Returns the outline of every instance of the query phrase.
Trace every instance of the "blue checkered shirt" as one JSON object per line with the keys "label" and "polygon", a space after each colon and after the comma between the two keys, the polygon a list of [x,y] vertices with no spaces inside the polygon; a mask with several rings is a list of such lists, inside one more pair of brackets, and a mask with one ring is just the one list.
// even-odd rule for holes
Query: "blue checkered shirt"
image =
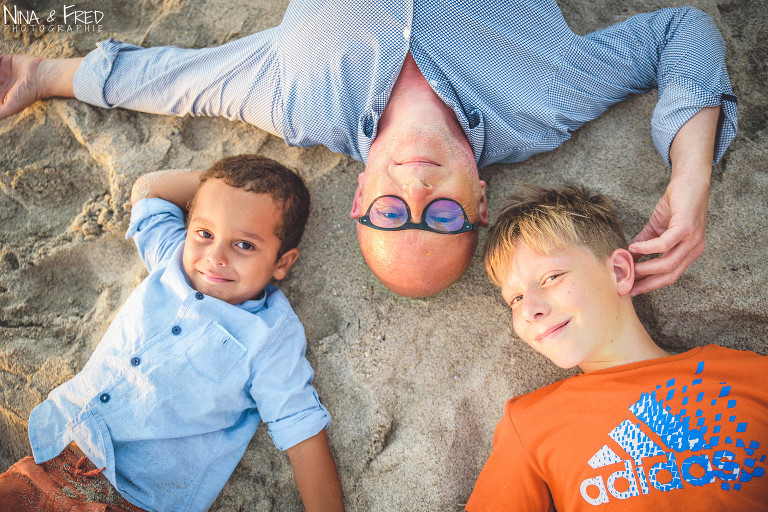
{"label": "blue checkered shirt", "polygon": [[244,121],[284,138],[289,145],[306,147],[318,144],[365,162],[381,115],[408,51],[436,93],[455,113],[480,167],[497,162],[516,162],[563,144],[571,132],[630,95],[657,87],[659,99],[651,121],[653,141],[669,166],[669,146],[680,127],[703,106],[722,106],[714,161],[718,160],[736,133],[736,106],[724,61],[725,45],[710,16],[693,8],[668,9],[634,16],[623,22],[585,36],[573,34],[554,0],[413,0],[296,0],[290,4],[280,26],[214,48],[194,49],[163,47],[146,49],[112,40],[104,41],[86,57],[73,80],[76,98],[101,107],[120,107],[161,114],[221,116]]}

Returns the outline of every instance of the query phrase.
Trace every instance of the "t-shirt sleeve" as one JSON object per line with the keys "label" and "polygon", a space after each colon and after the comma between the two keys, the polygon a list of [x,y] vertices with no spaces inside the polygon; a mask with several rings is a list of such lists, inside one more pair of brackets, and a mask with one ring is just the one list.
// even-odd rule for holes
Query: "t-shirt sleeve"
{"label": "t-shirt sleeve", "polygon": [[672,141],[681,127],[703,107],[721,107],[721,117],[718,125],[713,162],[718,162],[737,132],[737,109],[725,63],[725,43],[711,17],[696,8],[665,8],[656,12],[636,15],[625,21],[576,39],[565,55],[552,94],[555,107],[571,120],[571,129],[598,116],[611,105],[634,94],[658,87],[658,101],[651,120],[651,130],[654,143],[667,165],[671,166],[669,152]]}
{"label": "t-shirt sleeve", "polygon": [[97,48],[87,55],[74,76],[73,87],[75,96],[78,100],[106,108],[118,107],[150,113],[175,115],[218,116],[244,121],[282,137],[275,115],[279,104],[279,64],[274,42],[276,27],[214,48],[188,49],[171,46],[144,48],[111,39],[98,43]]}
{"label": "t-shirt sleeve", "polygon": [[186,233],[183,212],[178,206],[159,198],[148,198],[136,202],[131,209],[131,219],[125,238],[132,238],[145,265],[150,272],[170,257],[178,245],[185,239]]}
{"label": "t-shirt sleeve", "polygon": [[262,420],[268,424],[269,434],[278,449],[285,450],[315,435],[330,424],[330,415],[321,402],[312,383],[314,372],[305,356],[306,342],[303,326],[292,312],[286,316],[281,333],[274,337],[260,354],[259,360],[250,387],[250,392],[257,405]]}
{"label": "t-shirt sleeve", "polygon": [[507,402],[504,415],[495,430],[492,451],[481,472],[466,506],[468,512],[534,512],[555,511],[548,486],[534,466],[526,449],[522,443],[514,426],[511,413],[514,399]]}

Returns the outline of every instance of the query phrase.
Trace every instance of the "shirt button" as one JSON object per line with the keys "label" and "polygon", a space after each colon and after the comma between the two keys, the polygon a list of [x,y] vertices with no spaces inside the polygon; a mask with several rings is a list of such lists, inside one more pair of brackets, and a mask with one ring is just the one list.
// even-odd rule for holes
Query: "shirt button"
{"label": "shirt button", "polygon": [[409,40],[411,33],[411,29],[408,27],[406,27],[403,31],[403,35],[405,39],[405,40]]}
{"label": "shirt button", "polygon": [[134,357],[130,360],[132,366],[137,366],[141,363],[140,358],[136,357]]}
{"label": "shirt button", "polygon": [[195,293],[195,298],[198,300],[202,300],[204,298],[204,294],[198,291],[198,292]]}
{"label": "shirt button", "polygon": [[173,335],[176,335],[180,334],[181,330],[182,329],[178,326],[173,326],[171,330],[171,331]]}
{"label": "shirt button", "polygon": [[101,394],[99,398],[101,402],[105,403],[109,401],[110,399],[110,395],[105,393],[103,394]]}

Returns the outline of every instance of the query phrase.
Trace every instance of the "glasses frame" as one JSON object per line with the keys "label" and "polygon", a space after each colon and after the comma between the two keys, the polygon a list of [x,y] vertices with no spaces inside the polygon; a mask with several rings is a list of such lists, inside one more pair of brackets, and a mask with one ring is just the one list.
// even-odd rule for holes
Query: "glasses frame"
{"label": "glasses frame", "polygon": [[[423,210],[421,222],[415,223],[411,221],[412,216],[408,203],[402,198],[396,195],[386,194],[377,197],[372,201],[365,215],[358,217],[357,220],[360,224],[375,229],[385,231],[395,231],[413,229],[428,231],[440,234],[458,234],[474,230],[478,227],[469,221],[466,213],[462,205],[458,202],[449,198],[437,198],[429,202]],[[451,231],[443,231],[432,228],[427,223],[425,214],[433,203],[443,200],[448,200],[459,206],[464,218],[464,222],[461,228]],[[394,227],[384,227],[376,226],[370,219],[370,212],[373,205],[376,201],[385,197],[390,197],[398,199],[405,205],[407,216],[406,222],[400,226]]]}

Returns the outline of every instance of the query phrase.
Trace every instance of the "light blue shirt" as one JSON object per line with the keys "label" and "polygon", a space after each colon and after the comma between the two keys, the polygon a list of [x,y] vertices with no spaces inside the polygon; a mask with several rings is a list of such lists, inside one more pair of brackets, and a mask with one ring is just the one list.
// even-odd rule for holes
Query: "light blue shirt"
{"label": "light blue shirt", "polygon": [[158,198],[138,201],[133,208],[127,238],[132,236],[150,273],[127,300],[84,368],[71,380],[53,390],[45,401],[33,410],[29,422],[29,436],[35,460],[39,464],[56,456],[73,440],[97,467],[105,467],[104,475],[129,502],[149,511],[204,511],[211,505],[241,458],[261,420],[268,423],[270,435],[278,449],[286,449],[320,432],[331,420],[311,384],[314,372],[305,357],[306,342],[303,328],[283,293],[269,285],[262,297],[234,306],[191,289],[181,264],[185,233],[181,209]]}
{"label": "light blue shirt", "polygon": [[73,79],[76,98],[101,107],[120,107],[161,114],[218,116],[245,121],[284,138],[288,144],[307,147],[318,144],[365,162],[380,118],[408,51],[436,93],[455,113],[480,167],[497,162],[519,162],[539,152],[554,149],[570,137],[571,132],[628,96],[658,87],[659,99],[651,121],[652,139],[668,166],[670,143],[681,126],[703,106],[721,106],[723,113],[716,143],[715,162],[719,159],[735,135],[737,113],[724,60],[725,44],[710,16],[691,8],[668,9],[641,15],[583,37],[571,32],[554,0],[296,0],[290,3],[280,26],[214,48],[190,49],[167,47],[145,49],[107,39],[85,58]]}

